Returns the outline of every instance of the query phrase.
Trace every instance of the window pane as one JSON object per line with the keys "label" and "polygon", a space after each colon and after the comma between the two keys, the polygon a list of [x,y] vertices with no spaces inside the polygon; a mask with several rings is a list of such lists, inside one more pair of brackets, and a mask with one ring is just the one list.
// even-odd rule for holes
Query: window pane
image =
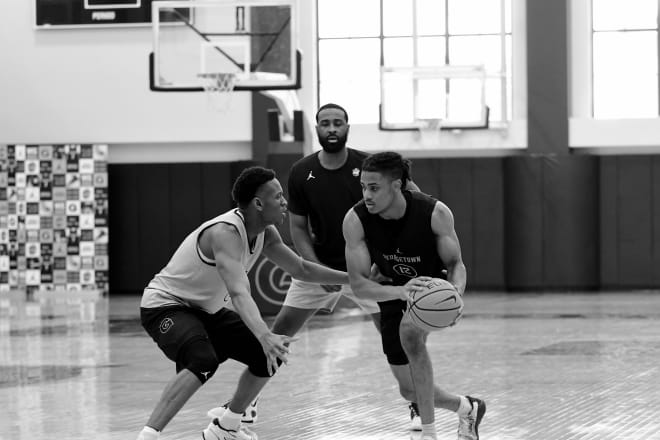
{"label": "window pane", "polygon": [[433,79],[417,80],[417,105],[416,114],[418,119],[447,119],[447,111],[446,100],[447,96],[446,89],[446,80],[443,78],[437,78]]}
{"label": "window pane", "polygon": [[500,79],[490,78],[486,80],[485,93],[486,104],[490,110],[489,119],[491,122],[496,121],[503,121],[502,112],[502,80]]}
{"label": "window pane", "polygon": [[433,0],[417,0],[417,31],[418,35],[441,35],[445,34],[445,6],[443,1]]}
{"label": "window pane", "polygon": [[418,61],[417,66],[436,66],[445,64],[445,38],[441,37],[423,37],[418,39]]}
{"label": "window pane", "polygon": [[413,39],[409,37],[405,38],[385,38],[383,42],[384,65],[388,67],[410,67],[414,66],[413,57]]}
{"label": "window pane", "polygon": [[318,0],[318,32],[319,38],[376,36],[380,36],[380,5],[379,0]]}
{"label": "window pane", "polygon": [[472,79],[450,79],[450,85],[448,100],[448,111],[447,120],[464,121],[477,120],[482,108],[481,104],[482,90],[479,81]]}
{"label": "window pane", "polygon": [[621,84],[630,81],[629,77],[612,76],[606,76],[594,77],[594,118],[601,119],[646,118],[654,118],[658,116],[658,102],[657,77],[646,75],[636,77],[630,88],[622,88]]}
{"label": "window pane", "polygon": [[632,29],[653,29],[657,28],[657,0],[636,0],[632,1],[610,0],[593,0],[593,30],[603,30]]}
{"label": "window pane", "polygon": [[498,0],[449,0],[449,34],[474,34],[497,33],[501,32],[501,2]]}
{"label": "window pane", "polygon": [[479,65],[483,64],[488,72],[500,72],[501,68],[501,59],[502,49],[500,36],[462,36],[460,37],[450,37],[449,42],[449,64],[456,65]]}
{"label": "window pane", "polygon": [[432,79],[421,79],[417,81],[418,92],[417,99],[417,118],[422,119],[442,119],[449,125],[479,121],[482,109],[480,80],[457,78],[448,79],[444,78],[434,78]]}
{"label": "window pane", "polygon": [[392,123],[406,123],[410,124],[414,122],[414,97],[413,84],[408,75],[402,74],[392,74],[385,77],[383,86],[386,91],[385,97],[386,101],[382,103],[384,113],[383,120]]}
{"label": "window pane", "polygon": [[595,33],[593,41],[593,63],[594,83],[593,87],[594,103],[594,118],[619,118],[658,117],[658,81],[657,32],[648,32],[619,32]]}
{"label": "window pane", "polygon": [[505,32],[507,33],[511,33],[512,31],[512,0],[505,0]]}
{"label": "window pane", "polygon": [[378,123],[378,107],[380,100],[380,41],[376,38],[369,39],[335,40],[319,40],[319,77],[320,103],[335,102],[345,107],[350,115],[350,123]]}
{"label": "window pane", "polygon": [[[413,21],[412,14],[413,0],[383,0],[383,35],[388,36],[408,36],[413,34]],[[356,0],[355,3],[358,3],[362,0]]]}
{"label": "window pane", "polygon": [[507,73],[505,82],[506,84],[506,97],[505,97],[507,106],[505,120],[512,120],[513,118],[514,105],[513,96],[513,74],[512,70],[513,66],[512,59],[513,58],[512,54],[513,50],[512,43],[512,36],[508,35],[506,38],[506,71]]}

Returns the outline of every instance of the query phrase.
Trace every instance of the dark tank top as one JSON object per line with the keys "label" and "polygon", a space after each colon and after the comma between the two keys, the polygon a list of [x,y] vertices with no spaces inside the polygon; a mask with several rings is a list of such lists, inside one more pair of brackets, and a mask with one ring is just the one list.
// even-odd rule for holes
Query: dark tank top
{"label": "dark tank top", "polygon": [[403,285],[413,278],[419,276],[444,277],[442,271],[446,268],[438,254],[436,237],[431,228],[431,218],[437,200],[430,196],[420,192],[403,190],[406,201],[406,210],[403,217],[395,220],[385,219],[378,215],[369,213],[363,201],[356,204],[354,209],[363,226],[367,246],[373,263],[377,264],[381,273],[393,279],[393,285]]}

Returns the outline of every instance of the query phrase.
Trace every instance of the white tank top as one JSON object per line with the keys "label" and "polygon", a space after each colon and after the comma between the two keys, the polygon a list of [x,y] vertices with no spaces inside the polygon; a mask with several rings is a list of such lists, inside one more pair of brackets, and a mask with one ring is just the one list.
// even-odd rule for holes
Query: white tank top
{"label": "white tank top", "polygon": [[251,269],[262,252],[264,240],[264,231],[258,235],[251,249],[249,243],[244,218],[238,209],[234,209],[203,223],[185,238],[168,263],[149,283],[144,292],[140,306],[146,308],[160,307],[170,305],[184,305],[203,310],[212,314],[217,312],[228,303],[230,299],[226,285],[217,270],[213,259],[203,255],[199,247],[199,237],[204,230],[218,223],[226,223],[234,226],[239,233],[244,244],[244,249],[241,261],[246,273]]}

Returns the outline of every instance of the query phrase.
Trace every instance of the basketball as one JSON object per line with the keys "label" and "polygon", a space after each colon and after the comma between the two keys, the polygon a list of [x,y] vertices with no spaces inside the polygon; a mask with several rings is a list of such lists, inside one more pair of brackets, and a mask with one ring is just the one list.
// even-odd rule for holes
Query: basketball
{"label": "basketball", "polygon": [[427,331],[435,331],[450,326],[459,318],[462,313],[463,307],[463,301],[461,296],[456,290],[452,284],[445,280],[437,278],[433,278],[424,290],[415,292],[411,295],[407,312],[415,325],[421,329]]}

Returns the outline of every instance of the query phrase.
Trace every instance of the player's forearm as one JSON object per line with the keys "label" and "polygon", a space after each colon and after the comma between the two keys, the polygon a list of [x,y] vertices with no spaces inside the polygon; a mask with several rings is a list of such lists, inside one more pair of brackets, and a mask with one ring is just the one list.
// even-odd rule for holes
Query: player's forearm
{"label": "player's forearm", "polygon": [[447,269],[447,280],[451,283],[456,287],[458,292],[462,295],[464,292],[466,287],[467,277],[465,265],[461,262],[450,266]]}
{"label": "player's forearm", "polygon": [[256,304],[248,291],[247,293],[243,293],[232,295],[232,302],[235,309],[245,324],[256,337],[260,339],[270,332],[269,328],[263,320],[260,312]]}
{"label": "player's forearm", "polygon": [[322,284],[348,284],[349,282],[348,276],[346,272],[335,270],[314,262],[301,259],[301,264],[298,273],[291,273],[291,276],[297,279],[304,281]]}
{"label": "player's forearm", "polygon": [[351,277],[350,282],[351,288],[355,295],[361,298],[379,301],[386,301],[406,298],[407,294],[403,286],[382,285],[361,276],[359,277]]}

